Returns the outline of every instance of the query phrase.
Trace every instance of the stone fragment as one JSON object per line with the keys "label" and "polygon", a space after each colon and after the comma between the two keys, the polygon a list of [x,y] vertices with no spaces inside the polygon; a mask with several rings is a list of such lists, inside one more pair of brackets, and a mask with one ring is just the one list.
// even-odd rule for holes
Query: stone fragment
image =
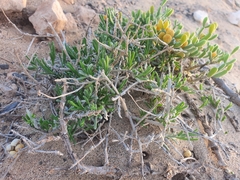
{"label": "stone fragment", "polygon": [[190,150],[186,149],[185,149],[183,153],[184,158],[187,158],[192,156],[192,154]]}
{"label": "stone fragment", "polygon": [[[193,15],[194,19],[197,21],[202,23],[205,17],[208,17],[208,13],[204,11],[200,10],[198,10],[194,12]],[[209,24],[209,21],[208,22]]]}
{"label": "stone fragment", "polygon": [[1,8],[6,12],[8,13],[13,12],[21,12],[24,7],[25,9],[27,2],[27,0],[0,0],[0,8]]}
{"label": "stone fragment", "polygon": [[0,69],[5,70],[5,69],[9,69],[9,65],[7,64],[0,64]]}
{"label": "stone fragment", "polygon": [[15,147],[16,145],[17,147],[18,142],[19,144],[21,140],[19,139],[15,139],[11,142],[11,146]]}
{"label": "stone fragment", "polygon": [[6,85],[0,84],[0,92],[3,92],[6,96],[7,94],[9,98],[10,97],[14,94],[15,94],[15,91],[16,93],[18,86],[17,88],[16,84]]}
{"label": "stone fragment", "polygon": [[227,18],[230,23],[235,25],[240,26],[240,10],[238,11],[227,14]]}
{"label": "stone fragment", "polygon": [[78,23],[85,24],[85,25],[89,25],[91,21],[92,24],[99,24],[100,20],[98,15],[94,10],[90,9],[87,8],[83,6],[79,6],[75,12],[74,14],[77,19]]}
{"label": "stone fragment", "polygon": [[14,157],[13,158],[17,157],[17,152],[15,151],[10,151],[9,153],[10,157]]}
{"label": "stone fragment", "polygon": [[68,13],[65,15],[67,19],[67,22],[64,28],[64,30],[67,32],[71,32],[69,33],[73,32],[76,32],[78,28],[77,25],[77,23],[76,23],[74,18],[71,13]]}
{"label": "stone fragment", "polygon": [[67,19],[58,1],[56,0],[47,0],[49,1],[44,1],[37,9],[35,13],[31,16],[29,17],[29,21],[33,24],[34,28],[35,29],[37,34],[42,35],[44,35],[48,33],[53,33],[51,28],[48,23],[48,22],[51,23],[51,24],[57,33],[59,33],[64,28],[67,21]]}

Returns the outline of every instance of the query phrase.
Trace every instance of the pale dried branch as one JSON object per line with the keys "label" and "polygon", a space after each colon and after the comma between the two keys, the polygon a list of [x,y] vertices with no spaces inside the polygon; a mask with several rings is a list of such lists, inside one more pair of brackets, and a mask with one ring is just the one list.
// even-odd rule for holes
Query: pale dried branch
{"label": "pale dried branch", "polygon": [[236,116],[231,117],[229,114],[230,113],[225,112],[225,116],[226,115],[233,126],[235,128],[236,132],[240,132],[240,125],[239,121]]}
{"label": "pale dried branch", "polygon": [[[192,99],[189,94],[185,94],[186,99],[190,107],[190,108],[196,117],[196,118],[200,120],[204,128],[204,130],[210,138],[211,137],[213,136],[213,131],[211,127],[209,126],[206,115],[200,112],[197,106],[192,100]],[[227,165],[224,161],[220,152],[219,153],[219,148],[216,142],[213,141],[209,139],[209,143],[208,145],[211,149],[215,155],[218,160],[218,162],[219,166],[223,168],[227,167]]]}
{"label": "pale dried branch", "polygon": [[23,70],[26,75],[38,85],[39,85],[39,82],[36,80],[31,76],[23,65],[21,60],[20,59],[18,55],[18,53],[15,49],[14,51],[15,55],[16,56],[19,63]]}
{"label": "pale dried branch", "polygon": [[230,98],[229,100],[235,104],[239,106],[240,106],[240,96],[228,87],[225,82],[221,79],[220,78],[216,78],[212,77],[212,80],[226,93]]}
{"label": "pale dried branch", "polygon": [[[64,109],[66,100],[66,96],[63,96],[61,97],[60,106],[59,118],[61,129],[61,135],[67,149],[67,151],[74,163],[77,162],[77,158],[75,153],[73,151],[69,138],[67,127],[67,123],[64,119]],[[65,94],[66,94],[67,90],[67,81],[65,80],[63,80],[63,89],[62,93]],[[79,169],[79,166],[78,167]]]}
{"label": "pale dried branch", "polygon": [[[74,93],[79,91],[80,90],[85,86],[83,85],[81,86],[77,89],[68,93],[65,93],[55,97],[50,96],[42,92],[41,91],[41,90],[38,91],[38,95],[42,95],[50,99],[56,99],[60,98],[65,97],[68,95],[70,95]],[[64,79],[63,80],[64,82]]]}
{"label": "pale dried branch", "polygon": [[90,153],[100,145],[106,138],[106,137],[103,138],[98,142],[99,143],[93,146],[91,146],[91,147],[83,156],[83,157],[73,164],[69,169],[70,170],[76,166]]}

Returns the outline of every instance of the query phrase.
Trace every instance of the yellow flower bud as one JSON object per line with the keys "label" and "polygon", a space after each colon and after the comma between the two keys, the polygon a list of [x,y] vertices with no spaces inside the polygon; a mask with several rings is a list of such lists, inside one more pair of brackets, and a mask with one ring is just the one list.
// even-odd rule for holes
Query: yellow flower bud
{"label": "yellow flower bud", "polygon": [[158,36],[162,41],[163,39],[164,34],[165,36],[165,32],[161,32]]}
{"label": "yellow flower bud", "polygon": [[209,33],[212,34],[215,32],[216,28],[216,24],[214,23],[210,25],[209,28]]}
{"label": "yellow flower bud", "polygon": [[161,20],[159,20],[157,25],[156,26],[157,31],[161,31],[159,30],[163,29],[163,21]]}
{"label": "yellow flower bud", "polygon": [[217,56],[217,52],[213,52],[212,54],[212,58],[215,58]]}
{"label": "yellow flower bud", "polygon": [[188,41],[187,41],[181,45],[181,48],[183,48],[187,46],[188,45]]}
{"label": "yellow flower bud", "polygon": [[165,34],[163,37],[163,41],[167,43],[168,45],[172,40],[172,36],[168,34]]}
{"label": "yellow flower bud", "polygon": [[164,22],[163,27],[165,29],[166,29],[170,26],[170,22],[168,20]]}
{"label": "yellow flower bud", "polygon": [[107,15],[104,15],[103,18],[106,22],[107,19]]}
{"label": "yellow flower bud", "polygon": [[181,52],[177,52],[176,55],[179,57],[184,58],[185,57],[185,53]]}
{"label": "yellow flower bud", "polygon": [[188,35],[186,33],[182,35],[180,41],[182,45],[188,40]]}
{"label": "yellow flower bud", "polygon": [[166,34],[172,35],[171,36],[172,38],[174,35],[174,30],[170,29],[169,27],[166,32]]}

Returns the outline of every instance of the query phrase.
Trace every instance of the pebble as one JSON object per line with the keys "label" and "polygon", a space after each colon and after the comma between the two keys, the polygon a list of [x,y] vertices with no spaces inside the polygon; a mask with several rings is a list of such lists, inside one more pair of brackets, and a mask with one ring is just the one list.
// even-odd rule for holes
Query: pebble
{"label": "pebble", "polygon": [[187,149],[185,149],[183,153],[184,158],[191,157],[192,155],[191,151]]}
{"label": "pebble", "polygon": [[[194,19],[197,21],[202,23],[205,17],[208,17],[208,13],[204,11],[200,10],[198,10],[194,12],[193,15]],[[208,22],[209,24],[209,21]]]}
{"label": "pebble", "polygon": [[24,145],[22,143],[18,144],[15,148],[15,152],[16,150],[17,152],[23,148],[24,148]]}
{"label": "pebble", "polygon": [[17,152],[15,151],[10,151],[9,154],[10,156],[15,158],[17,156]]}
{"label": "pebble", "polygon": [[0,69],[6,70],[4,69],[9,69],[9,65],[7,64],[0,64]]}
{"label": "pebble", "polygon": [[8,144],[6,147],[6,151],[10,152],[13,148],[12,148],[11,144]]}
{"label": "pebble", "polygon": [[15,146],[13,147],[17,146],[17,145],[20,141],[20,139],[15,139],[11,142],[11,146]]}

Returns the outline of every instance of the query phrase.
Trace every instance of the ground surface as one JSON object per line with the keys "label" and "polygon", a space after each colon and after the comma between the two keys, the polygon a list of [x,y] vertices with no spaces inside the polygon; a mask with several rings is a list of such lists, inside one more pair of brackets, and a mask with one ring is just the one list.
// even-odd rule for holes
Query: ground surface
{"label": "ground surface", "polygon": [[[0,178],[12,180],[29,179],[74,179],[112,179],[111,177],[91,175],[79,175],[71,171],[65,171],[64,168],[71,166],[71,162],[61,141],[48,143],[44,146],[44,150],[60,150],[64,155],[60,156],[49,154],[30,154],[25,152],[16,159],[7,157],[3,147],[8,140],[0,135]],[[41,57],[48,57],[48,39],[36,38],[29,49],[32,38],[21,34],[8,22],[4,16],[0,12],[0,64],[8,64],[10,68],[0,69],[0,85],[1,87],[0,108],[14,101],[22,101],[14,92],[3,88],[10,87],[16,90],[21,82],[17,81],[12,81],[10,77],[12,72],[23,72],[13,50],[17,51],[23,63],[27,64],[26,55],[30,56],[35,52]],[[228,22],[225,14],[240,9],[239,7],[233,6],[227,1],[222,0],[218,1],[214,0],[210,1],[205,0],[201,1],[191,0],[168,0],[170,1],[166,4],[175,10],[173,17],[183,23],[185,28],[192,31],[201,25],[193,20],[192,14],[196,9],[204,10],[208,12],[210,20],[218,23],[219,27],[217,31],[219,37],[216,41],[221,47],[227,51],[232,50],[235,46],[240,45],[240,31],[239,27],[233,25]],[[196,169],[198,170],[194,175],[196,179],[224,179],[224,174],[218,165],[214,156],[207,147],[206,143],[202,140],[198,140],[191,146],[187,142],[175,141],[174,144],[181,153],[185,146],[194,152],[194,156],[199,164],[198,168],[188,167],[189,171]],[[148,10],[151,5],[158,7],[161,1],[157,0],[139,1],[118,0],[104,1],[87,1],[84,0],[75,2],[75,5],[67,5],[63,3],[65,12],[74,12],[78,5],[83,5],[93,9],[98,13],[103,13],[104,7],[114,6],[126,13],[136,9]],[[224,159],[230,170],[240,177],[240,141],[239,132],[236,131],[227,119],[223,124],[223,131],[219,132],[216,140],[220,141],[225,145],[229,147],[228,155],[228,159],[223,155]],[[165,179],[170,172],[166,171],[168,163],[172,165],[171,172],[185,172],[179,167],[154,143],[143,149],[150,155],[144,160],[150,164],[151,168],[160,173],[147,175],[146,179]],[[0,133],[7,134],[15,122],[14,129],[25,135],[33,141],[43,138],[43,135],[33,131],[26,124],[22,122],[21,117],[25,112],[24,106],[20,105],[16,112],[0,116]],[[122,145],[110,140],[109,158],[110,164],[126,172],[131,169],[130,175],[122,179],[139,179],[138,173],[139,169],[138,156],[134,157],[133,163],[131,167],[127,167],[127,163],[128,157]],[[224,77],[228,85],[232,88],[240,89],[240,61],[239,59],[230,73]],[[88,165],[101,166],[104,162],[104,150],[100,148],[92,152],[83,162]],[[10,14],[9,17],[23,32],[34,33],[32,26],[23,18],[21,14]],[[127,119],[119,119],[116,114],[112,126],[124,134],[131,129]],[[81,144],[75,144],[74,149],[80,158],[90,148],[93,143],[98,143],[97,139],[94,139],[84,146]],[[81,39],[80,35],[84,34],[83,25],[79,22],[79,30],[74,34],[67,35],[69,43],[74,43]],[[142,129],[139,133],[141,137],[145,137],[149,134],[153,133],[157,134],[158,128],[150,126]],[[27,6],[30,9],[35,9],[43,0],[29,0]],[[238,119],[240,112],[240,108],[234,106],[231,110]],[[133,109],[135,108],[134,103],[128,100],[129,105]],[[240,51],[233,56],[240,59]],[[181,160],[180,156],[173,152],[176,159]],[[222,91],[218,90],[217,95],[222,96]],[[16,125],[22,126],[17,129]],[[34,97],[34,90],[31,97]],[[29,107],[34,105],[29,103]],[[35,108],[40,108],[36,104]],[[190,171],[185,173],[191,174]]]}

